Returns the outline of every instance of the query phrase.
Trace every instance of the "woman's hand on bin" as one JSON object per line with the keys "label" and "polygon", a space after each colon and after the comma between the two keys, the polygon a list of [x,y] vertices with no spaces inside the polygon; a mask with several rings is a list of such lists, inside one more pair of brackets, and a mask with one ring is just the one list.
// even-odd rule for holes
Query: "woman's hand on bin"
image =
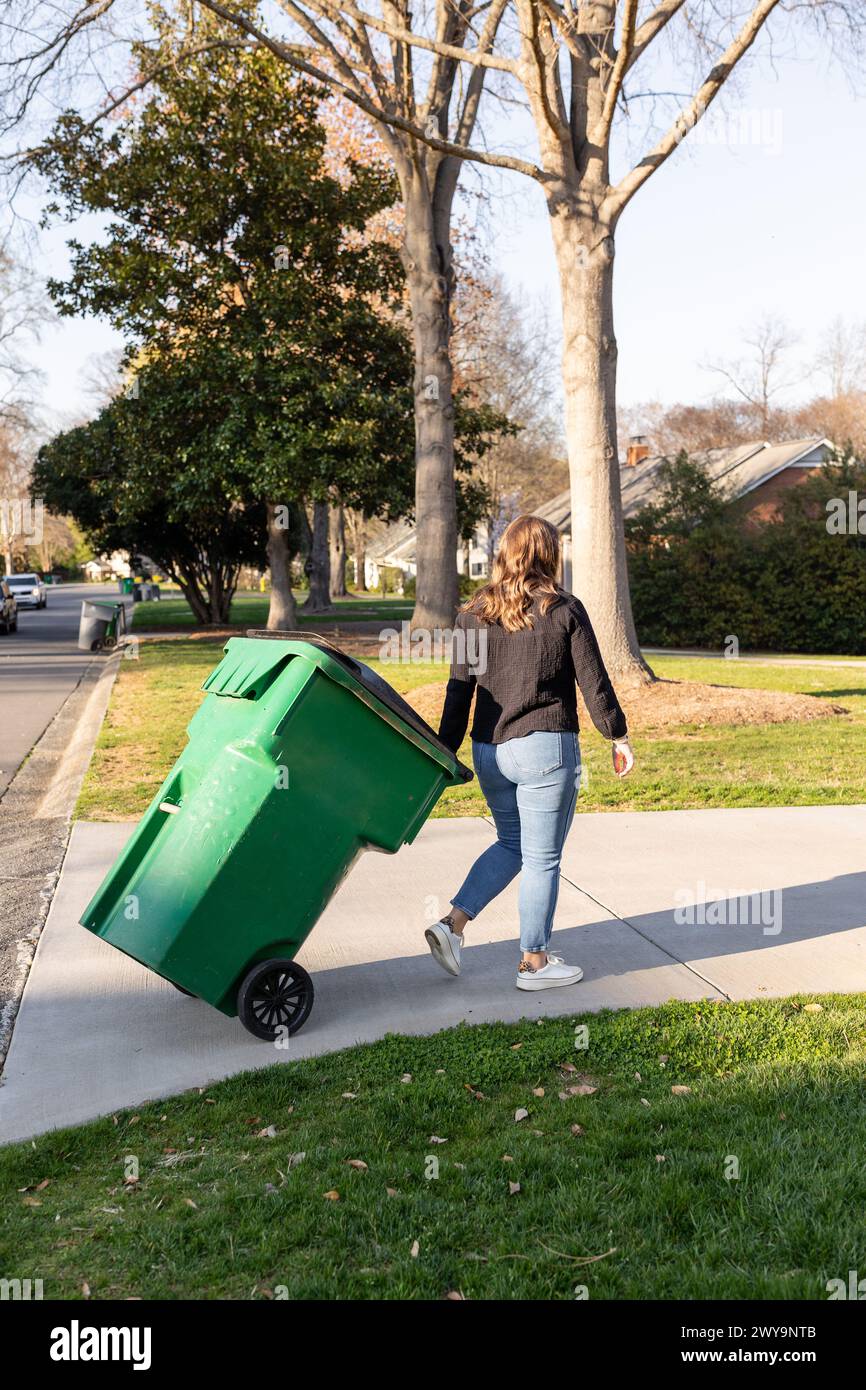
{"label": "woman's hand on bin", "polygon": [[634,765],[634,754],[627,736],[621,739],[614,739],[612,745],[612,758],[614,771],[617,777],[621,779],[630,773]]}

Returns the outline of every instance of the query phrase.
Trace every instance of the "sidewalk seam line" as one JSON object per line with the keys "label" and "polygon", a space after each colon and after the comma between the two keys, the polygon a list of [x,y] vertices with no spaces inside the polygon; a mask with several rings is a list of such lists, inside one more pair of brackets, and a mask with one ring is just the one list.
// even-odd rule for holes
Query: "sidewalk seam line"
{"label": "sidewalk seam line", "polygon": [[[718,993],[728,1002],[732,1002],[730,996],[714,982],[688,963],[682,960],[666,947],[662,946],[637,927],[634,923],[603,903],[591,893],[570,879],[560,871],[560,879],[588,898],[606,913],[631,929],[645,941],[677,963]],[[495,829],[495,824],[490,816],[483,816],[484,820]]]}
{"label": "sidewalk seam line", "polygon": [[654,940],[631,921],[597,898],[590,892],[561,873],[560,878],[588,898],[604,911],[630,929],[652,946],[680,965],[718,993],[728,1002],[732,1002],[730,996],[717,984],[667,948]]}

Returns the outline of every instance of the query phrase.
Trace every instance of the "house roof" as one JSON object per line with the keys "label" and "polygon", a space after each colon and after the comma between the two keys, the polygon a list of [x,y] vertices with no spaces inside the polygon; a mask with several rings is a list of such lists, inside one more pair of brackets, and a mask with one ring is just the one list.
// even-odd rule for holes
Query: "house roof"
{"label": "house roof", "polygon": [[398,559],[411,560],[414,556],[416,541],[416,530],[414,522],[400,521],[391,524],[379,539],[366,549],[368,558],[375,562],[386,564],[397,561]]}
{"label": "house roof", "polygon": [[[818,436],[774,444],[761,440],[724,448],[693,452],[689,457],[703,464],[712,478],[720,484],[731,501],[750,492],[787,467],[798,466],[818,466],[833,446],[830,440]],[[621,465],[620,474],[624,516],[630,517],[653,500],[659,488],[661,467],[667,460],[667,456],[651,456],[634,465]],[[566,490],[534,510],[535,514],[549,520],[561,530],[570,532],[571,518],[570,492]]]}
{"label": "house roof", "polygon": [[[789,466],[817,466],[834,446],[828,438],[808,437],[774,444],[760,440],[731,446],[692,452],[690,458],[703,464],[710,476],[719,483],[731,501],[743,496]],[[624,517],[629,517],[654,500],[660,485],[659,473],[668,456],[649,456],[635,465],[621,464],[620,474]],[[367,552],[373,561],[385,564],[414,559],[416,540],[415,523],[402,521],[393,524]],[[549,521],[563,532],[571,532],[571,492],[567,489],[533,510],[534,514]]]}

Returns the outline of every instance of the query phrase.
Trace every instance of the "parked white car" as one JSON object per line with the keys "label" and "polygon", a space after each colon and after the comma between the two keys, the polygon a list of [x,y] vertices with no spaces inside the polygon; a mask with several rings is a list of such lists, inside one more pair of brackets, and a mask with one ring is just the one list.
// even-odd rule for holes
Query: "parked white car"
{"label": "parked white car", "polygon": [[18,608],[31,607],[44,609],[47,605],[46,587],[40,576],[34,573],[5,575],[5,580],[17,601]]}

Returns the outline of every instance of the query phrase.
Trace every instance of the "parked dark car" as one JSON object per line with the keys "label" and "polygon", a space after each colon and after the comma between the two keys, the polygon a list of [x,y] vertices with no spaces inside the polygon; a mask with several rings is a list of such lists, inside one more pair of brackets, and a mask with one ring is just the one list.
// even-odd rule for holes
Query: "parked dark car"
{"label": "parked dark car", "polygon": [[0,583],[0,631],[6,634],[17,631],[18,623],[18,607],[16,598],[11,588],[4,578]]}

